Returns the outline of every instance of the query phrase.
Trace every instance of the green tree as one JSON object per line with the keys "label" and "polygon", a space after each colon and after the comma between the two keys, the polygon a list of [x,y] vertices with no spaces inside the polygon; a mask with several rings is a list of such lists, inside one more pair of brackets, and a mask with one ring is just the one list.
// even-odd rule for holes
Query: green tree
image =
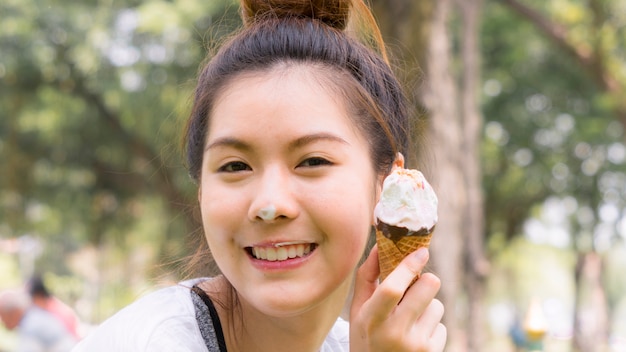
{"label": "green tree", "polygon": [[626,87],[624,51],[625,45],[623,10],[624,1],[575,1],[523,2],[506,0],[491,3],[487,12],[490,19],[485,21],[483,54],[485,59],[484,112],[488,120],[483,151],[485,162],[488,236],[510,239],[523,233],[523,226],[537,208],[550,199],[560,199],[570,204],[568,229],[570,234],[568,248],[577,253],[578,261],[573,273],[577,286],[576,311],[594,315],[593,324],[581,314],[575,314],[574,345],[581,351],[602,350],[608,340],[611,310],[602,275],[604,254],[616,241],[621,241],[617,225],[623,216],[624,200],[624,110],[623,97]]}
{"label": "green tree", "polygon": [[[483,253],[490,259],[513,243],[513,239],[524,235],[526,225],[550,199],[559,199],[570,205],[569,248],[579,254],[579,265],[573,269],[581,299],[589,288],[603,292],[602,276],[586,277],[586,273],[602,273],[589,265],[602,265],[602,260],[593,260],[611,243],[620,239],[615,228],[622,216],[624,192],[623,100],[625,81],[623,1],[508,1],[466,2],[393,0],[374,2],[384,33],[401,56],[411,63],[417,59],[424,76],[412,76],[415,70],[408,69],[408,82],[423,81],[414,91],[432,129],[428,139],[435,150],[434,183],[440,183],[441,218],[437,232],[446,238],[432,243],[434,267],[443,280],[442,297],[448,310],[446,322],[450,330],[450,350],[482,350],[484,326],[480,309],[485,279],[490,267]],[[577,327],[576,342],[580,349],[600,348],[607,340],[606,302],[591,303],[604,326],[596,330],[581,325]],[[477,22],[481,27],[479,42],[472,36]],[[474,142],[477,134],[484,135],[479,150]],[[482,191],[476,192],[476,180],[482,174]],[[482,50],[478,58],[471,50],[476,44]],[[480,112],[476,113],[475,102],[480,103]],[[463,348],[463,339],[470,344]]]}
{"label": "green tree", "polygon": [[[192,93],[194,76],[207,51],[207,46],[238,25],[237,8],[231,1],[84,1],[79,3],[62,1],[8,0],[0,4],[0,154],[2,162],[0,178],[0,234],[3,238],[28,234],[42,241],[44,250],[37,268],[69,274],[72,270],[71,257],[87,247],[98,249],[94,265],[101,270],[89,271],[87,258],[79,256],[83,262],[76,264],[89,283],[106,289],[107,271],[118,274],[114,260],[122,258],[123,274],[111,281],[140,290],[144,276],[155,270],[137,264],[179,258],[187,253],[186,239],[198,226],[193,214],[194,188],[186,174],[178,143]],[[152,259],[139,260],[142,255]]]}

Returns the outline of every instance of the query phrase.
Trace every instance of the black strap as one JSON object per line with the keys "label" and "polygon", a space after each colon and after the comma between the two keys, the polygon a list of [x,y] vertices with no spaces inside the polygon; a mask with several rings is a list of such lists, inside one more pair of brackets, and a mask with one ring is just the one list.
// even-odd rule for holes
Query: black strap
{"label": "black strap", "polygon": [[210,298],[205,291],[200,288],[196,285],[192,286],[192,291],[200,297],[208,309],[209,313],[215,332],[220,352],[227,352],[224,334],[219,317],[213,303]]}

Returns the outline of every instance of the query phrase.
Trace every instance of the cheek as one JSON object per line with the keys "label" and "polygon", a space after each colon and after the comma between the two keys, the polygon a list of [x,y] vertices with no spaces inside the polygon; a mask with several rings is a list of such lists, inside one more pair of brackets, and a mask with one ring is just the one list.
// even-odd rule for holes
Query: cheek
{"label": "cheek", "polygon": [[333,232],[338,234],[340,241],[350,244],[343,248],[349,248],[354,250],[354,254],[360,256],[367,242],[371,226],[373,223],[373,213],[376,202],[376,187],[374,187],[373,182],[367,183],[366,181],[359,185],[355,185],[351,189],[353,190],[346,195],[344,188],[344,193],[342,197],[332,202],[327,202],[322,206],[336,216]]}
{"label": "cheek", "polygon": [[344,221],[338,224],[335,230],[337,234],[333,251],[331,252],[331,256],[335,259],[334,269],[345,274],[353,271],[359,264],[362,260],[369,241],[370,226],[368,221],[371,217],[368,212],[363,212],[363,216],[358,219],[356,217],[344,218]]}
{"label": "cheek", "polygon": [[241,205],[237,198],[232,196],[232,192],[228,195],[223,194],[214,188],[210,193],[200,193],[199,199],[200,203],[200,210],[204,229],[207,236],[216,236],[223,232],[224,228],[228,228],[234,221],[236,223],[241,221],[241,217],[246,215],[240,212]]}

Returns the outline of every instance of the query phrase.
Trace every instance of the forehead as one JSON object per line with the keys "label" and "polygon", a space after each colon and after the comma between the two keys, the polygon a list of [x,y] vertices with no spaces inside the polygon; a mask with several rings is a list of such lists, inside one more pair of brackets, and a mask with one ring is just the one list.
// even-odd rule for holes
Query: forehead
{"label": "forehead", "polygon": [[272,130],[297,126],[316,129],[334,129],[339,131],[355,133],[360,136],[355,119],[351,116],[347,107],[345,95],[340,93],[339,83],[333,83],[331,70],[305,64],[279,64],[267,71],[242,73],[232,79],[217,97],[213,106],[209,127],[209,138],[217,134],[240,132],[252,126],[256,128],[255,133],[262,133],[264,127]]}
{"label": "forehead", "polygon": [[294,62],[280,62],[264,70],[248,71],[242,72],[232,77],[216,97],[214,107],[232,95],[245,90],[247,95],[252,91],[269,93],[267,98],[274,97],[270,94],[280,92],[285,99],[301,90],[305,89],[317,96],[326,96],[331,97],[335,105],[345,106],[345,97],[339,93],[342,79],[337,76],[344,76],[335,69],[319,64]]}

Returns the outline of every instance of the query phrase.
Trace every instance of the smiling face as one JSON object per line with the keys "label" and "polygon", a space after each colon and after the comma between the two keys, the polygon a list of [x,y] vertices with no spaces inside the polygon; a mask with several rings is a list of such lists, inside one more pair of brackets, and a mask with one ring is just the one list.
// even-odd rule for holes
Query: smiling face
{"label": "smiling face", "polygon": [[219,96],[212,110],[201,174],[199,196],[202,218],[207,241],[217,264],[245,303],[266,314],[277,316],[289,316],[304,312],[326,301],[341,306],[348,291],[354,270],[365,248],[381,180],[374,172],[368,144],[338,96],[321,87],[317,77],[329,73],[301,64],[273,69],[269,72],[244,75],[233,80]]}

